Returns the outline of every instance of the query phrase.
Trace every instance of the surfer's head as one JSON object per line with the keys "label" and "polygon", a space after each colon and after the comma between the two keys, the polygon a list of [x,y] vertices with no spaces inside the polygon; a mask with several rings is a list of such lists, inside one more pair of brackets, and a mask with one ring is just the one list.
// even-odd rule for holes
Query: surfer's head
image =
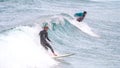
{"label": "surfer's head", "polygon": [[85,10],[83,13],[84,18],[87,13]]}
{"label": "surfer's head", "polygon": [[87,12],[85,11],[82,13],[87,14]]}
{"label": "surfer's head", "polygon": [[50,28],[48,26],[44,26],[44,30],[48,31],[47,30]]}

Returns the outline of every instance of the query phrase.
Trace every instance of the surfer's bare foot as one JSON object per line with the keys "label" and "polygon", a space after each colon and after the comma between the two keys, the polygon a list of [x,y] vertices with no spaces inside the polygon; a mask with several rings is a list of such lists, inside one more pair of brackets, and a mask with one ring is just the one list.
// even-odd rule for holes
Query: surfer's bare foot
{"label": "surfer's bare foot", "polygon": [[53,54],[54,56],[58,56],[54,53]]}

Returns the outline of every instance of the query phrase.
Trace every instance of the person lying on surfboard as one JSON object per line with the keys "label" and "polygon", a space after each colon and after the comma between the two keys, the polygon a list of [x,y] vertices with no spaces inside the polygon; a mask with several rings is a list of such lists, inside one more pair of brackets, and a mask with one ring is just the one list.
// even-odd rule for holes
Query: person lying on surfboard
{"label": "person lying on surfboard", "polygon": [[77,21],[80,22],[82,22],[85,17],[87,13],[86,11],[85,11],[81,13],[77,13],[73,16],[77,17]]}
{"label": "person lying on surfboard", "polygon": [[[48,37],[48,32],[47,32],[49,28],[48,26],[44,26],[43,30],[39,32],[41,33],[39,33],[40,39],[41,44],[47,51],[49,47],[50,48],[54,56],[57,56],[54,51],[50,44],[46,41],[49,40],[48,41],[52,42],[51,41]],[[47,39],[47,40],[46,40],[46,39]]]}

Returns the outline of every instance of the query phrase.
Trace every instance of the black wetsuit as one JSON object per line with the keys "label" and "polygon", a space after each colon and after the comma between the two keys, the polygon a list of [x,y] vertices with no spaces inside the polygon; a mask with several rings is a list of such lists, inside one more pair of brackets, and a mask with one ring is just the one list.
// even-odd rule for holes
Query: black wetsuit
{"label": "black wetsuit", "polygon": [[53,53],[54,53],[54,51],[50,44],[46,41],[46,38],[49,42],[51,40],[48,38],[48,34],[46,30],[42,30],[42,32],[41,30],[39,34],[40,36],[40,41],[43,46],[47,51],[49,46],[49,48],[50,48]]}

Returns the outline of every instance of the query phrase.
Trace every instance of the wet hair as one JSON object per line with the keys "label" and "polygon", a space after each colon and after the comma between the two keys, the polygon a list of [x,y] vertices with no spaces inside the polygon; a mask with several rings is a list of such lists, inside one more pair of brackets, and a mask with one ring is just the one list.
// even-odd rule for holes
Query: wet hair
{"label": "wet hair", "polygon": [[49,27],[48,26],[44,26],[44,29],[47,29],[45,28],[49,29]]}
{"label": "wet hair", "polygon": [[84,18],[87,13],[85,10],[83,13],[83,16]]}
{"label": "wet hair", "polygon": [[85,14],[88,12],[84,11],[84,15]]}

